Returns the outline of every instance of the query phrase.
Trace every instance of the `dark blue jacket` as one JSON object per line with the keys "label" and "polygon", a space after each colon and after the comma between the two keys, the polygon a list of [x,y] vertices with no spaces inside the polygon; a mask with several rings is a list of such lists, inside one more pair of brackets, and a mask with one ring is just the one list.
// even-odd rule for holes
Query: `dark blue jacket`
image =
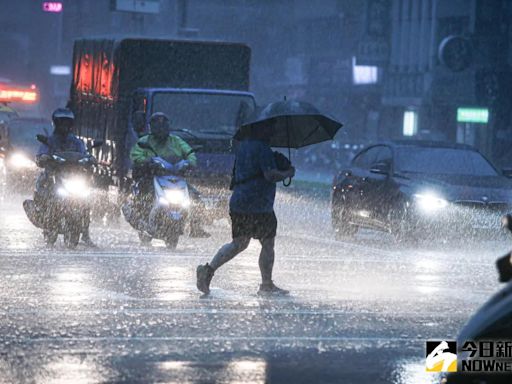
{"label": "dark blue jacket", "polygon": [[267,181],[264,176],[265,171],[277,168],[273,152],[268,144],[262,141],[256,140],[242,140],[236,154],[234,177],[234,186],[233,193],[230,200],[230,211],[234,213],[266,213],[273,212],[274,203],[276,191],[276,183]]}
{"label": "dark blue jacket", "polygon": [[84,142],[72,134],[64,136],[53,134],[48,138],[48,144],[41,144],[37,153],[36,159],[43,155],[43,154],[52,155],[57,152],[77,152],[85,154],[87,153]]}

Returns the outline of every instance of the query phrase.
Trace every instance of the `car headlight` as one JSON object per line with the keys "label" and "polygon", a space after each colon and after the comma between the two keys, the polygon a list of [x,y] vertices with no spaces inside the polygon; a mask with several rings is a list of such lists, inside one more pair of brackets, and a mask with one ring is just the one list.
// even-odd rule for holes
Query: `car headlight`
{"label": "car headlight", "polygon": [[184,207],[188,207],[190,203],[188,196],[188,195],[185,190],[175,189],[171,189],[173,190],[166,190],[165,193],[165,200],[169,203],[167,204],[175,205],[179,205]]}
{"label": "car headlight", "polygon": [[82,178],[72,178],[70,179],[63,179],[63,187],[59,188],[57,192],[62,196],[70,196],[84,198],[90,195],[90,189],[88,184],[86,180]]}
{"label": "car headlight", "polygon": [[22,153],[17,152],[17,153],[12,154],[9,158],[8,164],[14,168],[19,169],[36,168],[36,163],[32,160],[26,155]]}
{"label": "car headlight", "polygon": [[420,194],[414,194],[413,196],[417,205],[423,212],[428,213],[432,213],[444,208],[448,206],[448,201],[440,197],[433,193],[424,193]]}

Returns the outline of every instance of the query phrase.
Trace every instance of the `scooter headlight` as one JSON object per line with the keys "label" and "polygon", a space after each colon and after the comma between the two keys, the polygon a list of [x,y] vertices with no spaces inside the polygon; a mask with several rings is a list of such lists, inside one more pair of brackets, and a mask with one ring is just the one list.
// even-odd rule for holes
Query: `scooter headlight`
{"label": "scooter headlight", "polygon": [[432,193],[423,193],[421,194],[417,194],[413,195],[415,202],[421,211],[425,213],[431,213],[436,212],[448,206],[448,201]]}
{"label": "scooter headlight", "polygon": [[69,196],[83,198],[87,197],[90,193],[90,189],[88,184],[86,180],[82,178],[72,178],[68,179],[63,179],[62,187],[57,190],[58,194],[64,197]]}
{"label": "scooter headlight", "polygon": [[174,189],[172,190],[166,190],[165,193],[165,199],[169,204],[174,205],[179,205],[183,207],[188,207],[190,203],[188,196],[184,190]]}
{"label": "scooter headlight", "polygon": [[32,160],[26,155],[23,153],[17,152],[13,154],[9,157],[8,165],[16,169],[25,169],[36,168],[36,163]]}

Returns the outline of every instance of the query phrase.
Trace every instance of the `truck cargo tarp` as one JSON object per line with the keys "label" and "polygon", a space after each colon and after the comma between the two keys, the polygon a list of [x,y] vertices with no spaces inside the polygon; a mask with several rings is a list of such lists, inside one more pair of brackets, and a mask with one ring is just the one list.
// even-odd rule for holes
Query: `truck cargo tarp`
{"label": "truck cargo tarp", "polygon": [[72,92],[77,92],[86,97],[100,97],[117,99],[121,94],[127,95],[136,88],[143,87],[201,88],[210,89],[223,89],[247,91],[249,87],[250,48],[242,44],[187,41],[136,39],[114,40],[105,39],[101,40],[79,40],[75,42]]}
{"label": "truck cargo tarp", "polygon": [[72,90],[84,96],[92,96],[112,99],[117,97],[118,83],[117,85],[118,76],[114,73],[117,69],[114,64],[115,42],[112,40],[95,40],[91,41],[83,40],[76,43],[73,61],[73,79]]}

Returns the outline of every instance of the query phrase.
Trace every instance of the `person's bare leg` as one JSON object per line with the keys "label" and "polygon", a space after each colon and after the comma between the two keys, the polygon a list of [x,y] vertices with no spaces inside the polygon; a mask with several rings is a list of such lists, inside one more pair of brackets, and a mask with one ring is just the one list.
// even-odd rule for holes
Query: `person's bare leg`
{"label": "person's bare leg", "polygon": [[248,247],[250,241],[250,237],[239,237],[233,239],[231,243],[226,244],[222,246],[214,257],[209,265],[214,271],[243,251]]}
{"label": "person's bare leg", "polygon": [[274,262],[275,254],[274,250],[275,238],[266,238],[260,240],[261,246],[262,246],[259,258],[259,266],[261,274],[262,280],[262,284],[272,284],[272,273]]}
{"label": "person's bare leg", "polygon": [[258,292],[258,294],[263,296],[276,295],[285,295],[289,294],[289,291],[280,288],[275,285],[272,280],[272,274],[275,256],[274,247],[275,242],[275,238],[266,238],[260,240],[262,247],[259,260],[259,265],[261,273],[262,279],[262,283]]}

